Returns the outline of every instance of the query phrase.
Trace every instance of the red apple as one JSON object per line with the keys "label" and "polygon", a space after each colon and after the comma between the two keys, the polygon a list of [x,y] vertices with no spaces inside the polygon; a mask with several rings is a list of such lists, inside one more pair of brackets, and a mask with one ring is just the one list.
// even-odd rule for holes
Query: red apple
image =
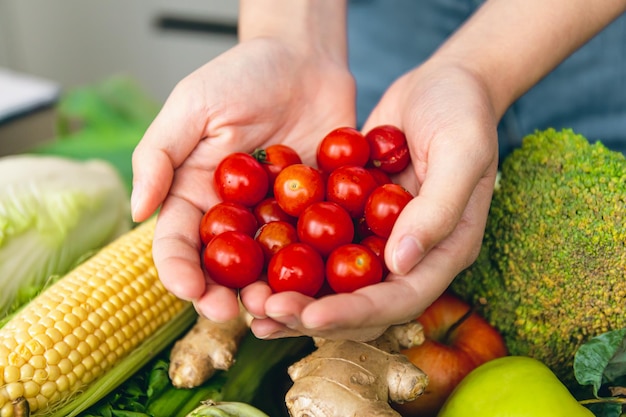
{"label": "red apple", "polygon": [[422,345],[413,347],[403,351],[410,361],[426,373],[429,378],[429,383],[424,393],[414,401],[393,406],[405,417],[423,417],[436,416],[439,410],[456,385],[471,371],[484,362],[507,355],[507,350],[503,339],[499,332],[477,313],[472,310],[471,306],[453,294],[445,292],[416,319],[423,325],[426,341]]}

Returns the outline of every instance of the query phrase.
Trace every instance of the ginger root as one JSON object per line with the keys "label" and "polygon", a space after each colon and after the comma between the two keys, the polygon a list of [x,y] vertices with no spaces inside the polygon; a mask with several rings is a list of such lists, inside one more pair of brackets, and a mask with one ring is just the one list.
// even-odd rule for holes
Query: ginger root
{"label": "ginger root", "polygon": [[413,400],[423,393],[428,381],[427,375],[410,362],[399,350],[423,343],[424,339],[421,327],[416,321],[398,326],[393,326],[379,338],[370,342],[359,342],[347,340],[336,340],[315,339],[317,348],[313,353],[290,366],[288,372],[294,384],[287,393],[285,399],[291,417],[353,417],[366,415],[373,417],[397,417],[401,416],[390,406],[389,401],[400,403]]}
{"label": "ginger root", "polygon": [[173,385],[178,388],[193,388],[199,386],[213,376],[217,370],[228,370],[235,360],[235,356],[241,341],[248,329],[247,313],[242,309],[241,314],[235,319],[222,323],[213,322],[203,317],[198,317],[197,321],[185,336],[176,342],[170,354],[169,376]]}

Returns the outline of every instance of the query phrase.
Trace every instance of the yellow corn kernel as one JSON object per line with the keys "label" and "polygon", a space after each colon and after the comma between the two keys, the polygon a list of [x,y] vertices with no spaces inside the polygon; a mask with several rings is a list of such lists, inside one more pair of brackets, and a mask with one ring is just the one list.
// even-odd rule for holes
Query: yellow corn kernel
{"label": "yellow corn kernel", "polygon": [[43,292],[12,318],[0,331],[0,417],[15,417],[11,402],[22,395],[29,404],[31,416],[44,415],[48,409],[55,409],[55,402],[64,402],[106,372],[160,327],[189,305],[168,292],[159,281],[151,256],[151,247],[154,230],[154,220],[150,220],[114,241]]}

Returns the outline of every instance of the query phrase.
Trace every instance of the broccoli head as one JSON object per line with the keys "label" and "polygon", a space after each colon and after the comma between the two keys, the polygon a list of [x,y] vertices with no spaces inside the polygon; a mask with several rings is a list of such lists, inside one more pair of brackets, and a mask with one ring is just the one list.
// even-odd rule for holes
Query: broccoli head
{"label": "broccoli head", "polygon": [[503,160],[488,219],[481,251],[475,263],[459,275],[452,284],[452,290],[476,305],[481,313],[502,333],[511,354],[531,356],[544,362],[568,385],[574,382],[572,367],[574,353],[579,346],[593,336],[612,330],[626,328],[626,160],[623,154],[608,149],[599,142],[593,144],[571,130],[547,129],[525,137],[521,146]]}

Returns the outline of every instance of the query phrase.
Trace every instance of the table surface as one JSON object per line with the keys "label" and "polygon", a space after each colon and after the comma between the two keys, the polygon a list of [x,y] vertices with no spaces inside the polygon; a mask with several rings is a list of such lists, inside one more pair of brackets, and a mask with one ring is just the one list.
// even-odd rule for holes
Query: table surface
{"label": "table surface", "polygon": [[21,73],[4,68],[0,68],[0,124],[42,108],[47,107],[55,103],[58,99],[60,95],[61,86],[53,81],[44,79],[30,75]]}

